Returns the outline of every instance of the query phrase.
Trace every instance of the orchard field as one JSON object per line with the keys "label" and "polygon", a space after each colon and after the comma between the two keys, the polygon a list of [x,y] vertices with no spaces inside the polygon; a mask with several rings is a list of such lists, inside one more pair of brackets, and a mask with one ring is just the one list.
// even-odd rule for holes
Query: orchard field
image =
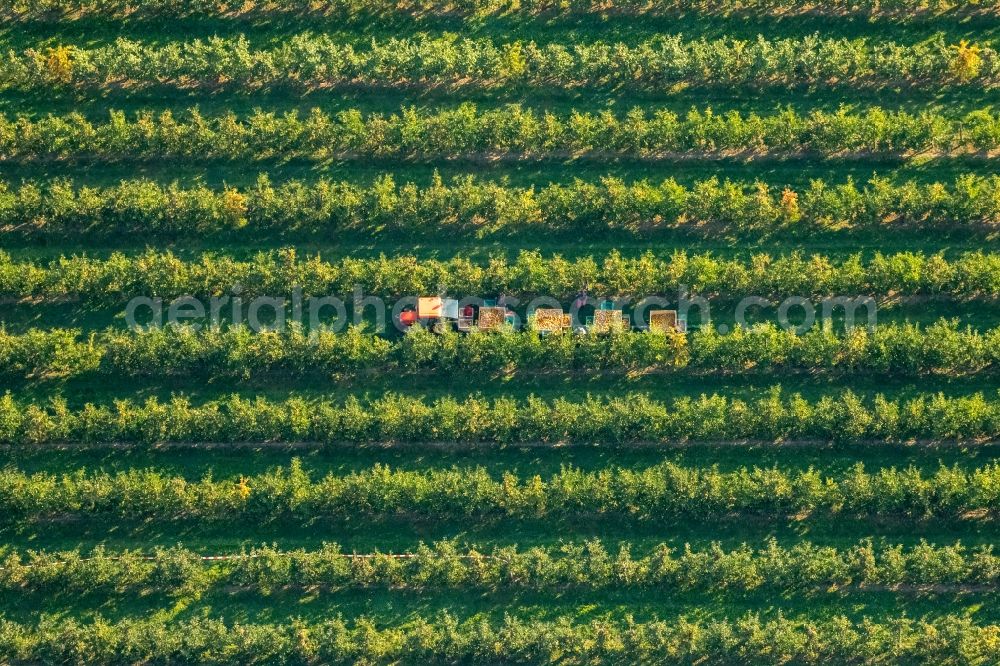
{"label": "orchard field", "polygon": [[[103,664],[547,663],[790,664],[1000,664],[1000,156],[1000,2],[991,0],[447,0],[0,0],[0,663]],[[371,311],[353,307],[354,289],[389,303],[420,296],[507,298],[523,330],[377,330]],[[523,304],[544,295],[568,309],[585,289],[593,306],[603,299],[629,301],[630,330],[551,333],[533,331]],[[179,326],[134,330],[126,317],[131,299],[230,298],[214,323],[205,311]],[[291,298],[344,298],[349,308],[294,326],[272,309],[268,332],[244,325],[252,298]],[[780,327],[781,300],[871,297],[878,324],[852,327],[840,309],[810,325],[800,305]],[[653,295],[678,308],[682,291],[712,306],[692,309],[686,332],[649,332],[632,306]],[[736,310],[746,296],[770,300],[747,309],[744,327]]]}

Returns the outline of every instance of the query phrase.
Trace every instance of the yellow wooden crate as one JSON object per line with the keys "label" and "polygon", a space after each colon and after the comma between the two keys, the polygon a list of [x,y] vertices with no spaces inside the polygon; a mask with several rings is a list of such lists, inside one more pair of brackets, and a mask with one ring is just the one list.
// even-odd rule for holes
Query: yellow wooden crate
{"label": "yellow wooden crate", "polygon": [[503,327],[506,320],[506,308],[502,307],[481,307],[479,310],[478,327],[482,331],[495,330]]}
{"label": "yellow wooden crate", "polygon": [[654,332],[659,332],[664,333],[677,331],[678,316],[676,310],[655,310],[650,312],[649,329]]}
{"label": "yellow wooden crate", "polygon": [[568,314],[563,313],[561,309],[546,309],[540,308],[534,311],[534,325],[536,330],[548,332],[555,332],[569,327],[570,319]]}
{"label": "yellow wooden crate", "polygon": [[619,310],[596,310],[594,314],[592,330],[597,333],[601,333],[624,329],[624,322],[623,311]]}

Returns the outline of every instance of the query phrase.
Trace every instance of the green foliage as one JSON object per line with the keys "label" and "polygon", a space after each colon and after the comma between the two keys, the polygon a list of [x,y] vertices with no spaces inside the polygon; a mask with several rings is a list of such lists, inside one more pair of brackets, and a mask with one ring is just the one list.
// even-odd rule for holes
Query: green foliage
{"label": "green foliage", "polygon": [[923,85],[983,83],[998,78],[1000,63],[997,52],[989,46],[947,45],[942,38],[911,45],[880,41],[807,38],[770,40],[761,35],[752,41],[729,39],[685,41],[681,35],[663,35],[633,46],[600,42],[566,44],[496,43],[489,39],[457,39],[453,37],[393,38],[361,49],[320,34],[304,33],[286,38],[276,49],[254,50],[245,36],[201,40],[157,46],[121,38],[110,44],[91,48],[58,47],[46,53],[30,50],[0,59],[0,88],[35,89],[59,84],[104,89],[111,82],[139,87],[154,85],[180,86],[228,84],[243,87],[290,86],[308,88],[340,84],[455,83],[553,85],[569,86],[613,84],[652,88],[682,82],[701,84],[773,84],[904,80]]}
{"label": "green foliage", "polygon": [[330,114],[316,107],[304,116],[294,110],[281,115],[258,110],[243,118],[231,113],[206,118],[194,107],[178,118],[170,111],[140,111],[130,120],[123,111],[112,110],[108,122],[94,123],[78,112],[40,117],[0,115],[0,154],[8,159],[94,158],[104,160],[145,160],[161,158],[246,161],[284,159],[324,160],[337,157],[402,156],[425,158],[496,155],[565,157],[569,155],[671,157],[681,154],[832,155],[866,157],[871,153],[908,156],[929,152],[990,151],[1000,147],[999,115],[983,108],[958,119],[928,110],[915,114],[872,107],[857,112],[816,110],[804,115],[791,109],[765,115],[732,111],[720,116],[709,109],[692,109],[683,119],[671,111],[635,109],[619,116],[608,111],[558,115],[513,104],[481,111],[471,102],[457,107],[432,110],[411,107],[389,116],[349,109]]}
{"label": "green foliage", "polygon": [[[1000,367],[1000,330],[973,330],[948,321],[834,333],[821,325],[799,336],[765,324],[720,335],[711,326],[690,335],[431,334],[418,327],[403,337],[303,330],[255,334],[242,327],[89,331],[94,309],[140,296],[291,295],[350,295],[355,285],[386,300],[419,294],[551,296],[565,303],[582,288],[602,297],[674,296],[680,287],[719,300],[862,294],[936,307],[991,308],[1000,292],[1000,255],[992,250],[1000,215],[1000,177],[965,175],[947,183],[931,182],[949,166],[982,171],[1000,148],[1000,114],[991,105],[1000,71],[995,35],[996,0],[246,0],[0,0],[8,48],[0,57],[0,156],[9,180],[0,185],[0,246],[0,288],[17,335],[0,326],[0,382],[25,388],[25,398],[0,391],[0,533],[11,546],[0,548],[0,663],[217,664],[435,663],[932,664],[1000,664],[1000,626],[974,624],[1000,584],[1000,564],[991,547],[965,548],[958,536],[987,544],[1000,510],[1000,466],[985,445],[1000,439],[1000,393],[982,391]],[[503,248],[599,237],[608,231],[634,246],[654,234],[675,240],[690,231],[706,247],[778,234],[807,248],[795,253],[573,255],[572,259],[533,251],[449,258],[448,239],[489,237]],[[908,390],[870,397],[838,388],[809,398],[783,391],[707,394],[663,387],[664,401],[621,390],[625,377],[649,373],[643,384],[746,381],[789,374],[810,384],[851,377],[924,378],[949,387],[947,395]],[[524,185],[474,176],[428,182],[283,180],[284,175],[449,159],[484,168],[503,161]],[[818,467],[773,466],[745,451],[715,467],[704,457],[762,443],[886,443],[866,469],[830,450]],[[350,539],[354,529],[376,552],[354,556],[334,543],[309,551],[264,545],[206,562],[213,543],[254,543],[264,534],[293,539],[331,531]],[[376,551],[400,536],[375,531],[398,522],[419,533],[479,535],[488,543],[524,534],[546,547],[473,549],[449,539],[396,554]],[[607,373],[602,397],[451,397],[447,386],[484,382],[526,396],[532,381],[580,387]],[[656,183],[588,173],[636,174],[653,160],[707,174],[708,158],[769,182],[675,179]],[[824,174],[885,170],[901,167],[921,180],[816,181],[790,189],[777,177],[800,165]],[[733,527],[755,545],[680,547],[667,531]],[[972,232],[982,251],[904,252],[914,233],[966,239]],[[336,383],[339,399],[254,397],[300,381]],[[585,467],[554,468],[531,452],[574,442],[607,449],[572,453]],[[136,378],[160,399],[133,395],[94,405],[83,393]],[[899,443],[949,443],[948,465],[911,464]],[[389,469],[373,444],[450,443],[447,455],[408,456],[397,446]],[[926,528],[951,536],[906,547],[863,535]],[[201,384],[238,387],[241,394],[198,403],[183,394]],[[415,257],[371,255],[381,239],[413,239]],[[455,603],[483,609],[472,619],[426,613]],[[358,608],[398,616],[340,618],[315,611]],[[709,451],[663,456],[668,445],[710,441]],[[193,466],[177,457],[203,441],[218,443]],[[735,605],[758,604],[796,612],[738,616]],[[857,231],[872,245],[851,256],[844,243]],[[244,170],[289,164],[251,183]],[[391,380],[403,395],[362,393]],[[130,168],[129,181],[93,186]],[[146,538],[189,546],[148,549]],[[286,441],[309,456],[288,462]],[[897,617],[896,600],[922,618]],[[642,455],[623,452],[633,442],[652,447]],[[134,550],[95,548],[108,538]],[[627,539],[584,540],[603,530]],[[272,250],[278,240],[311,248]]]}
{"label": "green foliage", "polygon": [[785,396],[777,386],[767,397],[746,401],[717,394],[658,403],[639,393],[602,400],[591,398],[578,402],[561,399],[549,402],[530,396],[526,401],[444,398],[431,402],[394,394],[367,401],[325,402],[249,400],[235,396],[198,405],[179,395],[164,403],[152,397],[141,403],[121,399],[112,405],[88,405],[74,411],[58,400],[47,406],[18,402],[9,393],[0,399],[0,443],[19,446],[71,442],[91,443],[228,442],[452,442],[505,444],[582,442],[609,445],[628,442],[833,440],[839,442],[985,440],[1000,437],[1000,396],[989,400],[981,394],[950,398],[939,394],[892,400],[879,396],[864,402],[848,390],[810,403],[797,394]]}
{"label": "green foliage", "polygon": [[790,620],[780,615],[768,621],[752,614],[733,620],[686,620],[617,623],[604,620],[581,622],[565,617],[550,620],[506,618],[499,623],[476,617],[462,622],[447,614],[431,619],[419,616],[402,626],[378,626],[370,618],[358,618],[349,624],[339,617],[312,624],[297,621],[284,624],[232,624],[205,618],[172,622],[162,619],[129,619],[113,623],[99,617],[88,623],[48,616],[29,626],[6,620],[0,621],[0,657],[11,662],[113,664],[128,663],[215,664],[282,663],[362,664],[435,663],[494,664],[500,662],[548,664],[689,664],[693,663],[900,664],[929,663],[980,666],[998,662],[998,625],[977,625],[967,618],[949,615],[929,621],[905,618],[879,623],[868,620],[856,623],[841,615],[814,621]]}
{"label": "green foliage", "polygon": [[275,0],[246,2],[235,13],[231,6],[212,0],[146,0],[138,5],[126,0],[4,0],[0,4],[0,11],[20,20],[51,20],[68,21],[76,17],[204,17],[235,18],[249,15],[292,14],[301,17],[309,16],[341,18],[376,15],[383,16],[388,13],[456,15],[480,20],[488,16],[521,15],[571,16],[612,12],[643,16],[652,16],[694,12],[705,15],[756,14],[787,16],[791,14],[810,13],[840,17],[847,15],[911,18],[916,16],[950,14],[996,14],[1000,8],[995,0],[829,0],[818,5],[808,0],[701,0],[694,4],[687,0],[407,0],[388,5],[370,0]]}
{"label": "green foliage", "polygon": [[482,263],[459,255],[445,260],[412,256],[346,257],[330,262],[317,255],[300,257],[293,248],[258,253],[246,261],[208,253],[184,260],[173,253],[149,249],[131,256],[117,251],[102,259],[80,254],[43,263],[15,260],[0,250],[0,295],[27,298],[79,297],[87,300],[117,303],[138,296],[170,298],[192,295],[203,297],[226,295],[238,284],[245,302],[256,296],[291,296],[297,286],[305,296],[337,295],[349,302],[358,286],[367,295],[390,298],[443,292],[465,296],[502,292],[509,295],[572,298],[584,287],[594,294],[643,298],[654,294],[675,298],[679,291],[736,298],[743,295],[820,297],[864,294],[901,296],[928,295],[994,299],[1000,291],[1000,253],[966,252],[950,257],[920,252],[877,253],[865,260],[860,252],[839,261],[819,253],[807,257],[798,252],[778,256],[762,253],[743,259],[675,251],[669,257],[648,252],[628,258],[618,252],[567,259],[556,253],[546,257],[536,250],[522,250],[512,261],[499,254]]}
{"label": "green foliage", "polygon": [[716,468],[687,468],[669,462],[642,469],[609,468],[590,472],[568,467],[548,478],[521,478],[509,472],[496,479],[483,468],[394,470],[382,465],[344,475],[312,479],[296,459],[291,466],[236,480],[203,479],[190,481],[148,468],[115,473],[29,474],[13,469],[0,470],[0,514],[13,523],[53,516],[112,517],[160,522],[184,519],[211,521],[266,520],[309,522],[321,516],[411,515],[441,518],[512,518],[583,517],[604,514],[654,520],[673,518],[718,519],[737,514],[779,519],[794,515],[894,516],[960,522],[972,514],[993,517],[1000,507],[1000,465],[992,464],[967,471],[943,466],[929,475],[915,468],[885,468],[869,473],[859,464],[831,476],[816,470],[786,471],[776,468],[740,468],[726,473]]}
{"label": "green foliage", "polygon": [[391,174],[380,176],[368,187],[348,181],[285,181],[275,184],[263,173],[253,187],[241,189],[199,186],[161,185],[151,180],[124,180],[110,187],[91,187],[70,179],[25,182],[18,186],[0,183],[0,230],[28,237],[118,236],[124,233],[146,237],[267,231],[321,235],[336,232],[418,234],[457,233],[481,235],[540,232],[623,231],[638,234],[673,229],[710,236],[726,231],[749,235],[781,231],[802,232],[870,230],[889,232],[920,231],[990,231],[1000,224],[1000,176],[962,175],[949,185],[891,181],[876,177],[861,188],[851,180],[836,184],[814,179],[808,188],[797,191],[771,187],[761,182],[721,182],[714,177],[685,187],[672,178],[656,183],[645,180],[628,183],[616,177],[534,187],[516,187],[470,176],[456,177],[446,184],[437,175],[430,187],[395,182]]}
{"label": "green foliage", "polygon": [[131,377],[141,376],[232,377],[358,373],[476,372],[489,375],[508,374],[558,373],[575,370],[742,373],[799,370],[852,373],[879,372],[900,375],[985,373],[1000,369],[1000,328],[983,333],[943,320],[925,328],[909,324],[882,325],[872,330],[858,327],[840,336],[819,325],[800,335],[768,323],[719,334],[712,327],[689,335],[623,331],[600,335],[579,336],[569,333],[545,336],[529,331],[435,336],[417,327],[395,341],[350,327],[343,334],[324,330],[305,333],[300,327],[255,333],[242,326],[200,328],[174,325],[138,331],[109,330],[80,341],[75,331],[62,329],[34,330],[22,335],[7,333],[0,327],[0,377],[86,376]]}
{"label": "green foliage", "polygon": [[556,548],[495,547],[488,554],[474,549],[460,551],[453,542],[444,541],[403,554],[348,554],[336,544],[325,544],[318,550],[282,551],[268,545],[208,560],[193,551],[179,547],[157,550],[149,556],[133,551],[109,552],[101,547],[86,555],[79,551],[11,553],[0,563],[0,587],[38,595],[56,591],[86,594],[102,591],[121,593],[162,591],[177,595],[202,593],[212,586],[231,586],[265,593],[286,587],[342,589],[352,587],[432,588],[501,590],[506,589],[564,590],[567,586],[595,589],[650,586],[665,593],[772,590],[809,593],[829,589],[899,586],[950,587],[992,586],[1000,583],[1000,559],[989,545],[968,549],[959,544],[937,547],[924,542],[910,548],[874,545],[868,540],[843,550],[802,541],[787,549],[772,540],[758,550],[745,544],[728,552],[716,543],[701,551],[686,546],[680,551],[661,543],[644,556],[633,556],[631,545],[623,544],[614,556],[599,539],[581,543],[566,543]]}

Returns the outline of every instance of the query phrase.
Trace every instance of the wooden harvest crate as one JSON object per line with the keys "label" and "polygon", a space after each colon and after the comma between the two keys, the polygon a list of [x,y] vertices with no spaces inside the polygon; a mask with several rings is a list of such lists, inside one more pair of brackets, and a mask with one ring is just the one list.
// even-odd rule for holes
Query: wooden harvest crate
{"label": "wooden harvest crate", "polygon": [[676,310],[655,310],[650,312],[649,327],[650,331],[664,333],[678,331],[678,318]]}
{"label": "wooden harvest crate", "polygon": [[479,308],[478,328],[483,331],[502,329],[506,320],[506,308],[502,307],[483,307]]}
{"label": "wooden harvest crate", "polygon": [[596,310],[594,314],[592,331],[599,333],[603,333],[615,330],[624,330],[625,326],[623,314],[622,310]]}
{"label": "wooden harvest crate", "polygon": [[547,332],[556,332],[569,327],[570,323],[570,315],[563,313],[561,309],[546,309],[540,308],[534,311],[534,325],[536,330]]}

